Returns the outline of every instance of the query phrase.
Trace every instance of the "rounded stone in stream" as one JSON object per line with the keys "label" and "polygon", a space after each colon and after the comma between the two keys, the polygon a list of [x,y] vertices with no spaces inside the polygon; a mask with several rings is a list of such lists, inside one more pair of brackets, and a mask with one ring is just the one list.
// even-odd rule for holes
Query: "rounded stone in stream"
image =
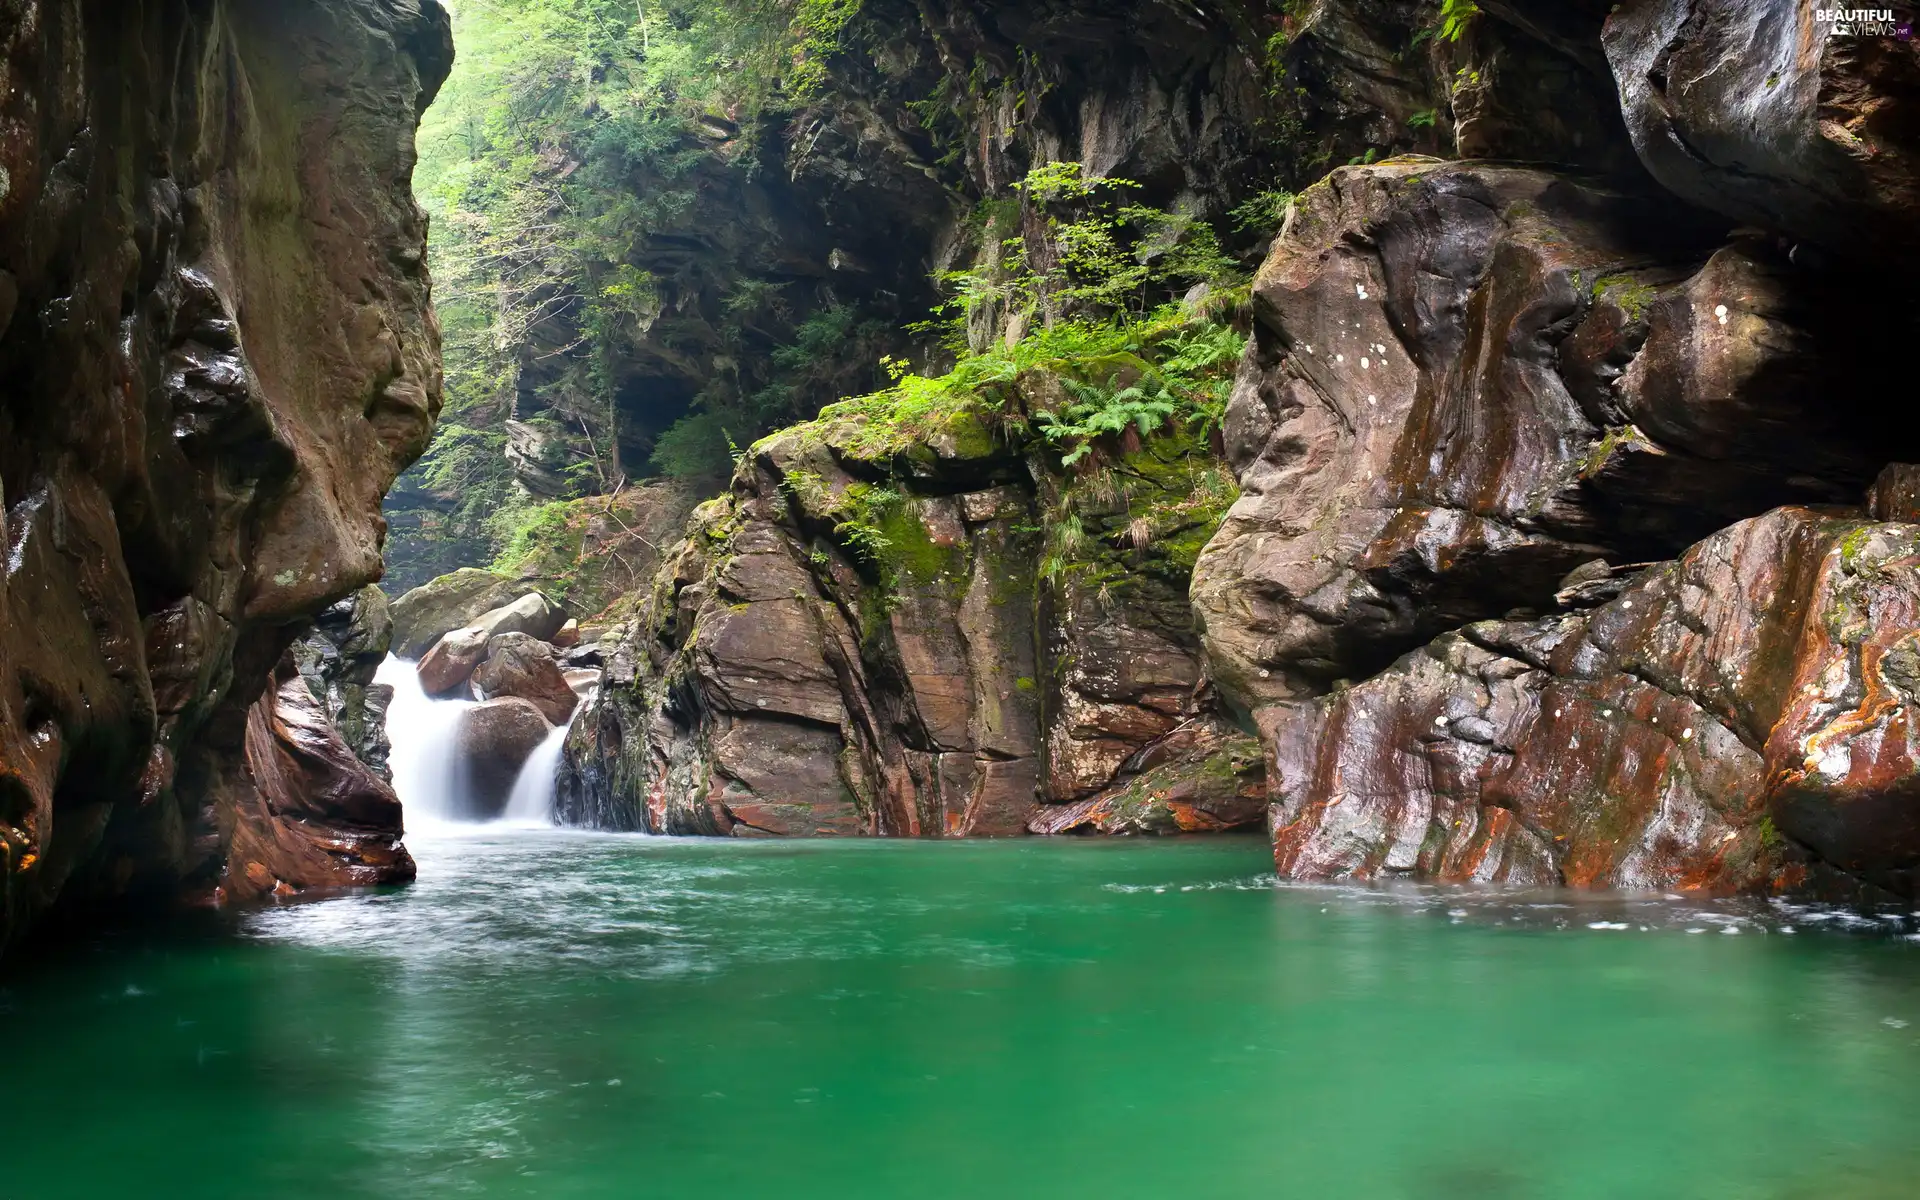
{"label": "rounded stone in stream", "polygon": [[555,725],[565,724],[571,717],[579,700],[566,675],[556,663],[554,647],[523,633],[508,633],[495,638],[488,644],[486,660],[472,673],[472,685],[476,695],[483,700],[516,697],[530,701]]}
{"label": "rounded stone in stream", "polygon": [[430,696],[443,697],[464,692],[475,669],[485,658],[489,641],[485,631],[477,627],[454,631],[441,638],[421,661],[417,669],[423,690]]}
{"label": "rounded stone in stream", "polygon": [[483,702],[466,714],[458,734],[458,759],[467,769],[468,793],[461,798],[462,817],[493,819],[503,814],[521,769],[552,731],[553,726],[532,701],[514,697]]}

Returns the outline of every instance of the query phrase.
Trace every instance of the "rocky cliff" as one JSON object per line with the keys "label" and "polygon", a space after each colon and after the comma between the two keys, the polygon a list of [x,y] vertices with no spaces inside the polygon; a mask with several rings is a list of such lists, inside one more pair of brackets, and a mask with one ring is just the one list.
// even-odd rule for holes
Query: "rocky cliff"
{"label": "rocky cliff", "polygon": [[[1218,720],[1205,687],[1187,589],[1194,555],[1232,493],[1206,445],[1174,430],[1146,439],[1115,437],[1076,469],[1062,468],[1057,450],[1028,431],[1076,368],[1066,363],[1030,369],[1003,391],[963,396],[920,425],[901,411],[850,404],[757,445],[728,497],[706,504],[612,653],[602,690],[575,727],[560,793],[560,816],[579,823],[680,834],[1008,836],[1043,816],[1053,832],[1079,827],[1211,830],[1257,823],[1264,794],[1240,786],[1251,744]],[[1136,786],[1138,777],[1178,760],[1188,769]]]}
{"label": "rocky cliff", "polygon": [[[1838,36],[1803,5],[1674,0],[1557,4],[1488,0],[1447,26],[1433,5],[1323,0],[1189,18],[1188,45],[1225,38],[1206,61],[1174,55],[1147,16],[1100,33],[1108,62],[1073,60],[1051,7],[1029,19],[924,6],[919,31],[982,51],[999,32],[1023,48],[1015,71],[1049,97],[1032,126],[978,124],[953,165],[978,189],[1037,160],[1077,157],[1218,203],[1240,171],[1300,192],[1280,218],[1245,315],[1252,333],[1215,448],[1239,489],[1199,481],[1216,463],[1206,446],[1163,437],[1110,438],[1079,468],[1035,435],[1072,406],[1073,366],[1020,370],[930,423],[856,403],[755,446],[725,497],[704,507],[610,652],[608,685],[574,731],[562,803],[573,820],[685,833],[940,835],[1235,827],[1268,797],[1280,871],[1295,878],[1419,878],[1638,887],[1912,893],[1920,792],[1913,773],[1914,471],[1920,436],[1900,358],[1920,311],[1900,285],[1916,227],[1912,134],[1920,61],[1910,40]],[[884,87],[869,85],[834,114],[889,112]]]}
{"label": "rocky cliff", "polygon": [[452,59],[445,14],[430,0],[333,0],[327,3],[9,0],[0,5],[0,470],[6,550],[0,592],[0,941],[44,912],[181,889],[236,897],[402,878],[411,873],[392,792],[344,749],[285,653],[318,613],[381,576],[383,492],[425,446],[439,405],[438,333],[429,305],[423,221],[411,198],[412,130]]}
{"label": "rocky cliff", "polygon": [[[1920,215],[1909,190],[1919,57],[1907,40],[1834,36],[1805,6],[1640,0],[1589,13],[1555,10],[1551,34],[1591,67],[1605,57],[1644,175],[1413,159],[1341,169],[1302,196],[1255,284],[1256,333],[1227,418],[1227,447],[1244,494],[1198,564],[1193,594],[1216,680],[1259,727],[1270,757],[1277,864],[1301,878],[1415,877],[1660,888],[1912,890],[1914,802],[1906,644],[1913,636],[1914,528],[1898,466],[1866,497],[1888,462],[1920,453],[1905,367],[1884,349],[1910,339],[1917,309],[1898,283]],[[1489,15],[1539,37],[1545,10],[1488,3]]]}

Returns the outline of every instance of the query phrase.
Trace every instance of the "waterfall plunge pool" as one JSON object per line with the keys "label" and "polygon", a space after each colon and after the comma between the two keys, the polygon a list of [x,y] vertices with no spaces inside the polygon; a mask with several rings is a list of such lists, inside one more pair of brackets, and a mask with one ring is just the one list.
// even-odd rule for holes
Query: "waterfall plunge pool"
{"label": "waterfall plunge pool", "polygon": [[1277,886],[1260,838],[956,843],[710,843],[485,826],[415,836],[420,882],[388,892],[95,937],[5,983],[0,1008],[15,1033],[0,1110],[9,1138],[1,1194],[12,1200],[120,1195],[196,1197],[1186,1197],[1879,1200],[1910,1196],[1920,1168],[1910,1123],[1920,1106],[1920,952],[1909,927],[1817,911],[1601,897]]}

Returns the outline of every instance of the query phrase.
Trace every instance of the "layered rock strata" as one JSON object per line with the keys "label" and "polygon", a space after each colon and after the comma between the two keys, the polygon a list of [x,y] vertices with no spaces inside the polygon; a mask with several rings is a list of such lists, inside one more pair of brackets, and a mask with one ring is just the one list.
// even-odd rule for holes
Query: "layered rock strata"
{"label": "layered rock strata", "polygon": [[289,809],[255,771],[272,757],[247,746],[308,741],[304,718],[255,716],[265,694],[293,703],[291,687],[268,686],[283,653],[317,613],[379,577],[384,490],[425,445],[440,401],[437,330],[429,308],[423,220],[410,195],[413,125],[447,71],[451,52],[445,13],[427,0],[146,2],[106,6],[67,0],[15,0],[0,23],[0,473],[6,549],[0,584],[0,941],[55,904],[82,905],[189,886],[238,894],[261,890],[230,850],[242,827],[256,844],[296,836],[301,850],[259,856],[275,890],[403,877],[404,854],[305,834],[333,817],[397,835],[397,814],[369,815],[359,788],[316,791]]}
{"label": "layered rock strata", "polygon": [[[1897,463],[1920,447],[1899,364],[1883,350],[1909,339],[1917,308],[1888,285],[1914,227],[1899,117],[1919,75],[1908,43],[1829,39],[1808,10],[1652,1],[1541,14],[1488,5],[1586,64],[1605,51],[1635,148],[1666,193],[1618,172],[1605,184],[1562,171],[1412,159],[1341,170],[1300,198],[1256,283],[1256,333],[1227,418],[1227,447],[1244,495],[1198,564],[1193,592],[1218,686],[1259,729],[1271,760],[1277,866],[1293,878],[1419,878],[1642,888],[1912,893],[1916,857],[1905,645],[1916,635],[1913,472]],[[1860,232],[1875,218],[1901,229],[1869,247]]]}
{"label": "layered rock strata", "polygon": [[319,614],[314,631],[294,647],[299,671],[340,737],[363,763],[385,780],[392,781],[388,760],[391,750],[384,722],[394,694],[391,686],[374,682],[379,669],[390,651],[393,629],[388,602],[378,586],[370,585]]}
{"label": "layered rock strata", "polygon": [[[1190,444],[1148,444],[1126,459],[1128,487],[1096,496],[1059,494],[1078,485],[1041,464],[1049,449],[1002,438],[982,410],[961,410],[917,444],[897,444],[898,432],[861,415],[836,416],[763,442],[736,479],[732,496],[705,506],[609,662],[606,685],[575,725],[560,789],[561,817],[575,822],[679,834],[765,835],[1002,836],[1024,833],[1039,802],[1072,803],[1111,787],[1131,759],[1202,711],[1198,644],[1184,596],[1192,551],[1213,523],[1196,483],[1211,462]],[[1074,567],[1050,576],[1044,517],[1070,503],[1086,539]],[[1060,385],[1035,376],[1023,386],[1036,395]]]}

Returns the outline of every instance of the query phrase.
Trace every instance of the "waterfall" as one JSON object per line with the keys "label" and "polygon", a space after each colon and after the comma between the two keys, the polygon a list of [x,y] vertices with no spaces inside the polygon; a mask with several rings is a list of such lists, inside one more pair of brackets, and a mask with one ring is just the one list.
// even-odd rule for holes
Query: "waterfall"
{"label": "waterfall", "polygon": [[558,772],[571,723],[554,730],[528,760],[519,773],[509,798],[503,820],[510,823],[548,825],[554,824],[553,815]]}
{"label": "waterfall", "polygon": [[[461,722],[476,705],[470,701],[434,700],[425,693],[418,678],[416,664],[388,656],[375,679],[395,689],[386,720],[394,787],[403,804],[410,833],[446,824],[476,824],[467,792],[470,786],[458,746]],[[552,825],[556,785],[570,723],[553,730],[519,771],[500,822],[521,825]]]}
{"label": "waterfall", "polygon": [[395,693],[387,713],[386,726],[391,747],[390,762],[395,790],[402,802],[410,831],[419,826],[460,821],[465,810],[466,774],[458,750],[459,727],[466,713],[476,705],[468,701],[435,701],[424,692],[413,664],[389,655],[379,670],[375,682],[391,685]]}

